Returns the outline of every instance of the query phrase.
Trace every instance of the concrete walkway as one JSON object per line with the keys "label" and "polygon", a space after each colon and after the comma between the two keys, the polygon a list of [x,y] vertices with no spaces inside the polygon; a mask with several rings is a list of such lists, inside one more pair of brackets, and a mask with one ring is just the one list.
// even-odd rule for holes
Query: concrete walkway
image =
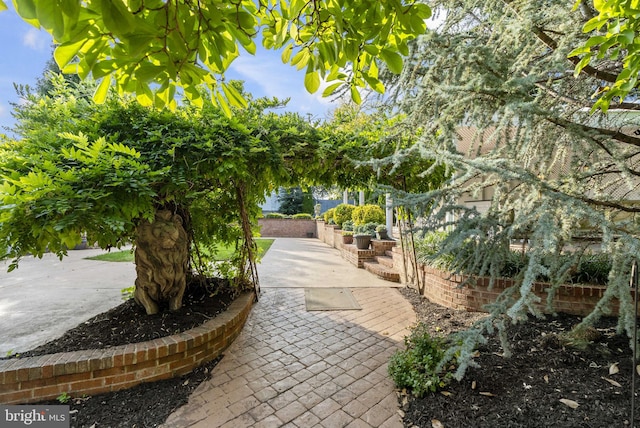
{"label": "concrete walkway", "polygon": [[339,251],[316,239],[277,238],[258,266],[259,275],[261,286],[267,288],[296,288],[323,287],[378,288],[401,287],[400,284],[383,280],[362,269],[358,269],[342,258]]}
{"label": "concrete walkway", "polygon": [[[387,363],[391,354],[401,346],[408,327],[416,321],[412,306],[393,288],[396,284],[385,282],[343,260],[337,251],[316,240],[278,238],[259,266],[262,290],[260,302],[255,305],[244,329],[213,371],[211,380],[203,383],[191,396],[189,402],[172,414],[166,422],[164,427],[327,427],[402,427],[394,386],[387,374]],[[346,287],[351,289],[363,310],[306,312],[304,298],[304,287]]]}
{"label": "concrete walkway", "polygon": [[7,272],[8,262],[0,262],[0,356],[27,350],[34,348],[60,336],[65,332],[92,317],[123,303],[121,289],[134,285],[135,277],[135,265],[131,263],[118,263],[87,260],[85,258],[106,252],[102,250],[89,249],[68,251],[68,256],[61,261],[53,254],[45,254],[42,259],[27,256],[21,261],[18,268],[11,272]]}

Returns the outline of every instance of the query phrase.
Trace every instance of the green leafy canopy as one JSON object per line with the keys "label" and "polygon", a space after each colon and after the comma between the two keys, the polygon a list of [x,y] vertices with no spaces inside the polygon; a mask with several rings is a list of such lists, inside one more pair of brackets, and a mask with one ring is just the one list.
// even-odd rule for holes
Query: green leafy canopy
{"label": "green leafy canopy", "polygon": [[[323,78],[331,89],[324,92],[325,97],[343,86],[350,87],[355,100],[359,99],[358,87],[368,86],[379,92],[385,91],[378,74],[380,60],[393,72],[399,74],[403,63],[401,55],[409,54],[408,42],[426,31],[425,20],[432,14],[429,7],[414,0],[381,1],[373,0],[320,0],[312,2],[301,0],[241,0],[234,2],[215,0],[205,2],[150,0],[14,0],[15,9],[24,20],[49,32],[57,45],[54,58],[64,72],[102,80],[95,93],[95,101],[103,102],[113,81],[119,93],[135,93],[140,104],[175,107],[176,89],[183,88],[185,97],[202,106],[202,93],[194,88],[204,83],[211,89],[212,99],[229,115],[229,104],[243,107],[246,103],[241,94],[223,80],[224,73],[242,50],[254,55],[256,48],[256,39],[261,39],[264,48],[281,50],[283,62],[305,71],[305,88],[311,92],[318,91]],[[4,0],[0,0],[0,11],[7,8]]]}
{"label": "green leafy canopy", "polygon": [[569,58],[576,59],[575,66],[575,75],[603,68],[599,65],[606,60],[620,64],[616,66],[610,76],[605,73],[600,73],[600,77],[605,82],[594,92],[594,97],[598,98],[593,108],[606,112],[612,102],[617,101],[622,103],[629,94],[635,97],[638,84],[638,76],[640,72],[640,38],[638,34],[640,29],[639,6],[637,1],[619,0],[595,0],[591,11],[591,4],[577,0],[574,6],[574,10],[579,10],[590,18],[582,27],[583,32],[591,35],[587,40],[569,53]]}

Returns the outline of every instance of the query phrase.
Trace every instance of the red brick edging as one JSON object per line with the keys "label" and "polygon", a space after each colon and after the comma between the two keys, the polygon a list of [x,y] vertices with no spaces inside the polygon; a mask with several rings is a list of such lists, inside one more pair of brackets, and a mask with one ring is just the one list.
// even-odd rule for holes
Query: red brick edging
{"label": "red brick edging", "polygon": [[246,293],[237,298],[224,313],[198,327],[179,334],[150,341],[98,350],[79,351],[13,359],[0,360],[0,403],[9,404],[36,402],[57,397],[64,392],[71,396],[92,395],[129,388],[139,384],[179,376],[189,372],[198,366],[219,356],[240,333],[250,312],[254,299],[254,293]]}
{"label": "red brick edging", "polygon": [[[430,300],[446,307],[462,310],[486,312],[485,305],[495,302],[498,296],[506,289],[514,285],[513,280],[506,278],[497,278],[492,287],[489,287],[489,278],[483,277],[478,278],[474,277],[467,285],[462,284],[470,278],[465,275],[458,275],[421,265],[422,274],[425,287],[424,295]],[[584,316],[588,315],[602,297],[607,287],[598,285],[564,284],[559,286],[553,300],[552,311]],[[540,302],[536,304],[537,308],[545,313],[549,312],[546,305],[547,293],[550,284],[544,283],[534,283],[532,292],[540,298]],[[614,315],[618,312],[618,302],[616,298],[609,307]]]}

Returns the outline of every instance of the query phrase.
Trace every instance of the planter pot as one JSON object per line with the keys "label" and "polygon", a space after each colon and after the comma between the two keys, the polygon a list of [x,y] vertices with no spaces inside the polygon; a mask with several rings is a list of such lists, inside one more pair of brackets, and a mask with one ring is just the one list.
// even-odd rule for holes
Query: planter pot
{"label": "planter pot", "polygon": [[354,235],[354,238],[356,245],[357,248],[363,250],[368,249],[370,244],[371,239],[371,235]]}
{"label": "planter pot", "polygon": [[389,240],[388,233],[387,231],[382,232],[376,232],[376,236],[378,240]]}
{"label": "planter pot", "polygon": [[343,244],[352,244],[354,239],[353,236],[354,235],[344,235],[342,236]]}

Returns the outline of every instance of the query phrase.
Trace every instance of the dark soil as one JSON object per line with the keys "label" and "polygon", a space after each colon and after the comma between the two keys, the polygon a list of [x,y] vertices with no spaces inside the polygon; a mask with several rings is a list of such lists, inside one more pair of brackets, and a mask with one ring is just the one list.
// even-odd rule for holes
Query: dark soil
{"label": "dark soil", "polygon": [[[150,340],[188,330],[201,324],[223,312],[237,296],[236,290],[225,280],[212,279],[205,282],[193,282],[187,286],[181,310],[173,312],[166,311],[149,317],[133,300],[129,300],[105,313],[99,315],[68,331],[60,338],[27,352],[21,353],[18,357],[31,356],[75,350],[107,347]],[[199,367],[190,373],[178,378],[143,384],[127,390],[86,397],[67,397],[64,404],[70,405],[71,427],[101,428],[106,427],[134,427],[143,428],[160,426],[175,409],[187,403],[189,396],[200,383],[210,378],[211,371],[218,362],[220,357]],[[61,401],[52,400],[40,404],[61,404]]]}
{"label": "dark soil", "polygon": [[[480,348],[475,361],[481,367],[468,369],[464,379],[459,382],[454,380],[440,392],[431,393],[422,398],[416,398],[407,391],[399,392],[406,427],[448,428],[469,427],[564,427],[618,427],[631,426],[631,386],[634,367],[628,337],[616,335],[616,319],[604,319],[577,341],[569,342],[566,333],[581,320],[577,316],[561,315],[543,320],[533,319],[509,328],[508,335],[513,351],[511,358],[505,358],[498,337],[490,337],[488,343]],[[452,332],[472,323],[479,316],[442,308],[421,297],[414,290],[404,289],[403,293],[415,307],[420,320],[433,327],[432,334]],[[640,407],[636,404],[636,425]]]}
{"label": "dark soil", "polygon": [[202,282],[195,280],[188,283],[183,299],[183,305],[178,311],[170,311],[165,308],[159,313],[154,315],[147,315],[144,308],[131,299],[108,311],[90,319],[56,339],[31,350],[17,354],[18,357],[38,356],[52,353],[104,348],[147,341],[179,333],[196,327],[222,313],[236,297],[237,292],[226,280],[213,278]]}
{"label": "dark soil", "polygon": [[[578,317],[562,315],[542,321],[535,320],[512,327],[508,333],[513,347],[513,357],[505,359],[497,338],[490,338],[489,343],[481,348],[475,360],[482,367],[470,368],[462,382],[453,381],[441,392],[429,394],[423,398],[413,397],[409,391],[399,391],[405,426],[434,428],[483,427],[617,427],[630,426],[630,396],[632,365],[628,339],[615,335],[615,319],[605,319],[600,323],[584,349],[568,346],[562,335],[580,321]],[[216,360],[181,378],[141,385],[129,390],[89,397],[71,397],[72,427],[155,427],[164,422],[169,414],[186,402],[197,385],[208,378]],[[78,327],[78,334],[67,332],[68,340],[54,349],[55,340],[47,349],[68,350],[82,348],[81,339],[90,338],[94,341],[105,343],[113,331],[123,331],[123,326],[135,325],[131,337],[154,338],[159,330],[166,330],[168,335],[178,330],[182,318],[189,318],[189,328],[196,324],[195,317],[205,314],[198,323],[215,315],[187,304],[183,310],[191,315],[174,317],[170,314],[148,317],[130,303],[124,303],[121,316],[106,313]],[[463,329],[485,315],[447,309],[430,302],[409,288],[400,290],[413,305],[421,321],[429,326],[434,335],[445,335]],[[104,320],[119,320],[113,326],[106,326]],[[575,409],[569,406],[573,401],[579,405]],[[213,297],[217,302],[224,293]]]}

